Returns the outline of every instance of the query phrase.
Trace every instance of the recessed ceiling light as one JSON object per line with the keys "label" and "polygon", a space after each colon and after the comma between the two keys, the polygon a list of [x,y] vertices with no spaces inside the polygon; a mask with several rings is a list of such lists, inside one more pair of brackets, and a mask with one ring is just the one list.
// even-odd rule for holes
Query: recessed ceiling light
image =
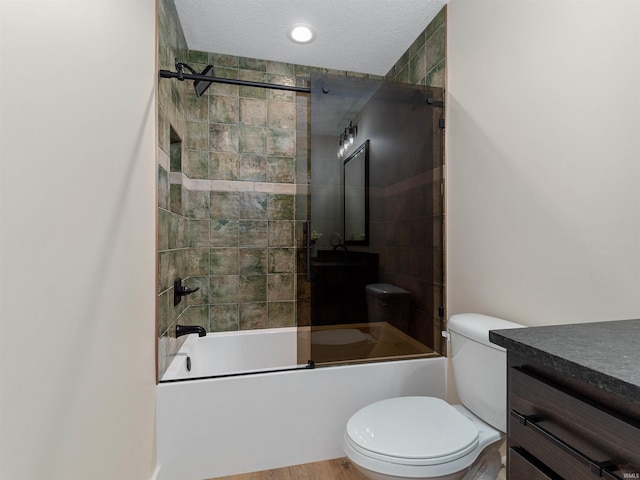
{"label": "recessed ceiling light", "polygon": [[313,31],[309,27],[300,25],[291,29],[289,33],[289,37],[295,42],[300,43],[309,43],[314,39],[315,35]]}

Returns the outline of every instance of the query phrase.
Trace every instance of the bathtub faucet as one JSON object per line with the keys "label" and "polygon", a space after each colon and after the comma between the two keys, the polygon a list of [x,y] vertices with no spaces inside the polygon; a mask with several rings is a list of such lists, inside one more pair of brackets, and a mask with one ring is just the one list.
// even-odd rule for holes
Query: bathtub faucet
{"label": "bathtub faucet", "polygon": [[194,333],[198,333],[198,336],[201,337],[206,336],[206,330],[201,326],[190,326],[176,325],[176,331],[175,329],[176,338],[185,335]]}

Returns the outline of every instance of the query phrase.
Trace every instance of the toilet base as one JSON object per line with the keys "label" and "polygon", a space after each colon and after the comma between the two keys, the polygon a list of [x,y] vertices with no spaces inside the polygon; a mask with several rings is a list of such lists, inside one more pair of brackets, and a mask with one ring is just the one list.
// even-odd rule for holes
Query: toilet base
{"label": "toilet base", "polygon": [[369,470],[352,462],[352,463],[357,470],[370,480],[462,480],[467,470],[465,470],[444,476],[436,477],[423,477],[419,478],[407,477],[401,477],[393,475],[389,475],[383,474]]}
{"label": "toilet base", "polygon": [[486,449],[474,463],[465,476],[463,480],[496,480],[502,467],[502,457],[498,449],[492,447],[487,449]]}
{"label": "toilet base", "polygon": [[351,460],[352,465],[362,474],[371,480],[496,480],[499,474],[501,467],[502,459],[497,446],[494,444],[485,449],[471,466],[460,471],[444,475],[432,477],[412,477],[391,475],[372,471],[358,464]]}

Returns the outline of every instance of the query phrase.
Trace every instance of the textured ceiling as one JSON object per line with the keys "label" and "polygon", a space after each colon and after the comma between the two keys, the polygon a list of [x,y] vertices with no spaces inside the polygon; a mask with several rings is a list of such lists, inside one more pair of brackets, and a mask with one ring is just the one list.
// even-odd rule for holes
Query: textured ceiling
{"label": "textured ceiling", "polygon": [[[189,49],[219,53],[334,69],[381,75],[385,75],[445,4],[447,0],[190,0],[175,0],[176,5]],[[298,24],[310,26],[317,36],[310,44],[296,45],[288,37],[289,28]]]}

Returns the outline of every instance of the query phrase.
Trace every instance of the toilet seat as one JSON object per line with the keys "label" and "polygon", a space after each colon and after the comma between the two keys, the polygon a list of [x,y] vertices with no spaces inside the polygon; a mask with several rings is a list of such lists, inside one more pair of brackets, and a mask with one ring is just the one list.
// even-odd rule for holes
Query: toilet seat
{"label": "toilet seat", "polygon": [[[362,446],[363,442],[353,430],[358,425],[355,421],[345,429],[343,441],[343,450],[352,463],[369,478],[382,479],[412,479],[461,478],[481,455],[491,449],[496,450],[505,438],[503,434],[477,417],[462,405],[450,405],[443,401],[432,397],[399,397],[407,400],[391,399],[382,401],[378,411],[369,408],[371,404],[353,415],[360,417],[359,413],[363,411],[372,413],[376,413],[377,417],[387,416],[389,412],[403,411],[414,421],[413,415],[422,419],[429,418],[429,414],[422,415],[424,411],[433,412],[431,416],[447,415],[452,409],[465,419],[471,422],[477,434],[474,448],[461,446],[465,444],[462,436],[457,444],[452,440],[451,447],[440,449],[440,456],[434,451],[430,454],[418,454],[408,458],[407,452],[396,448],[393,455],[380,446],[378,450],[386,453],[375,453],[371,443],[367,444],[368,449]],[[422,437],[443,438],[450,434],[457,438],[456,429],[450,426],[434,428],[435,422],[421,429]],[[378,434],[378,440],[384,437],[377,427]],[[410,406],[418,410],[418,413],[412,412]],[[447,454],[443,454],[447,449],[450,450]],[[429,400],[412,400],[414,399],[431,399]],[[364,424],[359,426],[361,432]],[[473,428],[470,434],[473,438]],[[458,445],[457,453],[455,446]]]}
{"label": "toilet seat", "polygon": [[364,407],[351,417],[347,424],[345,435],[345,443],[358,453],[368,458],[395,464],[411,466],[426,466],[448,463],[466,456],[478,447],[479,439],[479,430],[472,420],[441,399],[433,397],[398,397],[377,402]]}

